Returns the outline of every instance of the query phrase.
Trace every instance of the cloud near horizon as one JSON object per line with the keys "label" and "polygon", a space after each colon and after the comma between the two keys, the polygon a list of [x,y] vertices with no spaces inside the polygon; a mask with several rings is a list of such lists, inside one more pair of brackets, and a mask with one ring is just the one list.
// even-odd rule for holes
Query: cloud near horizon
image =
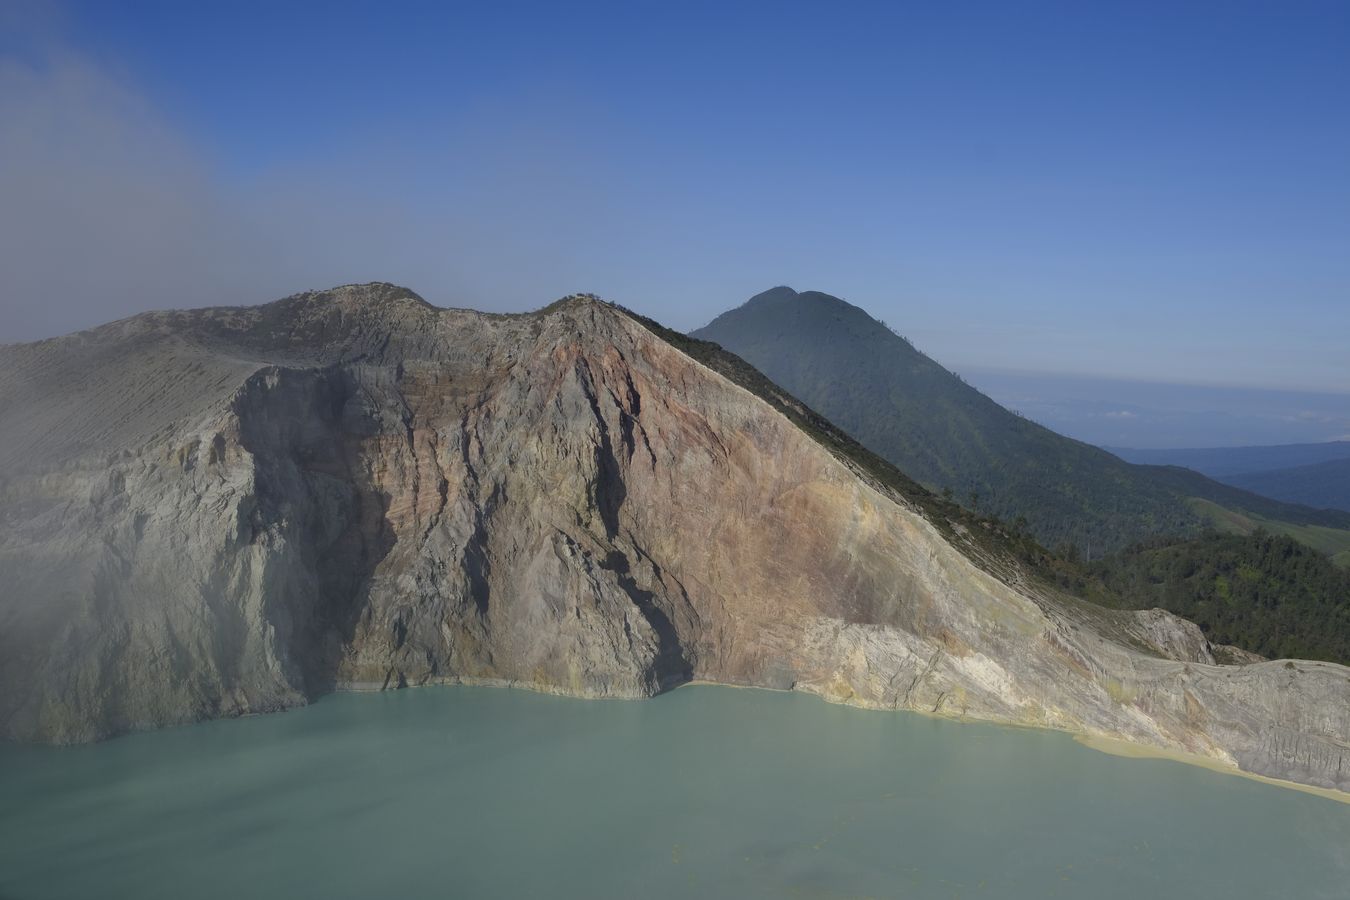
{"label": "cloud near horizon", "polygon": [[[149,309],[260,303],[303,290],[374,280],[403,283],[438,304],[509,310],[536,308],[572,290],[595,289],[596,260],[584,261],[586,251],[629,229],[618,222],[607,190],[582,141],[569,141],[558,111],[511,123],[487,110],[410,148],[394,139],[338,148],[323,161],[270,168],[243,176],[223,173],[129,81],[77,54],[60,50],[34,62],[0,56],[0,195],[7,199],[0,213],[0,342],[32,340],[78,330]],[[430,155],[444,159],[435,182],[409,184],[403,172],[418,170]]]}
{"label": "cloud near horizon", "polygon": [[211,304],[248,295],[249,269],[215,254],[213,247],[243,248],[264,270],[275,264],[264,241],[247,227],[246,216],[222,195],[198,157],[140,96],[81,57],[58,53],[35,65],[14,59],[0,59],[0,158],[0,194],[7,198],[0,220],[0,282],[6,315],[0,340],[32,339],[73,330],[156,306]]}

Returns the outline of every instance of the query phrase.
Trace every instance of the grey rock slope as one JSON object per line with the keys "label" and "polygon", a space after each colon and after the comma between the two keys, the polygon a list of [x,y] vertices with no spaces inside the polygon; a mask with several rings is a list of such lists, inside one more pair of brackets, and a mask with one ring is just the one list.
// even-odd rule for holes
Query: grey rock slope
{"label": "grey rock slope", "polygon": [[433,308],[403,288],[368,284],[297,296],[264,307],[150,314],[70,337],[0,349],[0,734],[12,739],[70,742],[196,719],[287,708],[334,688],[472,681],[518,684],[582,696],[642,697],[689,679],[803,689],[843,702],[1068,729],[1203,754],[1257,773],[1350,789],[1350,670],[1326,663],[1266,662],[1220,667],[1196,627],[1166,614],[1110,612],[1058,594],[896,486],[849,447],[800,426],[791,397],[755,394],[655,326],[590,298],[570,298],[533,315],[503,316]]}

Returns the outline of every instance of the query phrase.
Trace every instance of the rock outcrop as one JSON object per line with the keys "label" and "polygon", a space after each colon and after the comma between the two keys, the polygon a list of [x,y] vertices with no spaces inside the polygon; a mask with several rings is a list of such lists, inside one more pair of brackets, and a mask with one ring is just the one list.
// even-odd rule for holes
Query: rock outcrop
{"label": "rock outcrop", "polygon": [[1068,729],[1203,754],[1266,775],[1350,790],[1350,670],[1333,664],[1280,661],[1221,667],[1196,627],[1165,613],[1110,612],[1053,591],[868,469],[835,433],[817,434],[783,411],[792,398],[760,395],[697,359],[659,327],[589,297],[569,298],[530,316],[436,309],[402,288],[376,284],[301,295],[262,307],[149,314],[65,338],[0,349],[0,735],[13,739],[70,742],[196,719],[286,708],[333,689],[469,681],[515,684],[582,696],[643,697],[690,679],[806,690],[849,703]]}

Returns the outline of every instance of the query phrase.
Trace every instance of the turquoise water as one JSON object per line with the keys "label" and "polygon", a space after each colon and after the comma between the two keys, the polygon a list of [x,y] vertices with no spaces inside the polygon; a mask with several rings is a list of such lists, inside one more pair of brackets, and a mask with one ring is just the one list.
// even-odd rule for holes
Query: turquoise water
{"label": "turquoise water", "polygon": [[698,686],[643,702],[581,701],[501,689],[449,687],[330,697],[308,708],[271,716],[202,724],[73,748],[0,747],[0,898],[39,898],[724,897],[1195,898],[1344,897],[1350,894],[1350,805],[1166,761],[1120,759],[1085,749],[1063,734],[948,722],[914,715],[853,710],[801,695]]}

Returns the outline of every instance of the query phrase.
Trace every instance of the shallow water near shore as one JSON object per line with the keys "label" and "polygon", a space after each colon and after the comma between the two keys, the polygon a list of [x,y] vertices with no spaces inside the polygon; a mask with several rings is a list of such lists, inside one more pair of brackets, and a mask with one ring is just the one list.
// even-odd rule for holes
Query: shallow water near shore
{"label": "shallow water near shore", "polygon": [[188,726],[75,748],[0,747],[0,898],[575,897],[1085,897],[1344,898],[1350,883],[1350,805],[1168,761],[1120,759],[1080,746],[1067,734],[945,721],[911,714],[856,710],[799,694],[692,686],[646,701],[588,701],[484,687],[433,687],[375,694],[338,694],[289,713]]}

